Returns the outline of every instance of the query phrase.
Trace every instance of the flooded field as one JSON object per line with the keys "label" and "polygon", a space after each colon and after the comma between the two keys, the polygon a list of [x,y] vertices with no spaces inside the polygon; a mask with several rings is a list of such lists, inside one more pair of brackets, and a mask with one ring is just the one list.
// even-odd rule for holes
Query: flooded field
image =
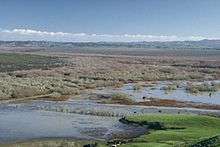
{"label": "flooded field", "polygon": [[[128,117],[154,114],[163,115],[187,115],[196,114],[203,115],[220,116],[220,85],[219,58],[212,56],[207,57],[203,55],[198,57],[196,55],[184,57],[175,57],[174,53],[171,56],[162,54],[149,56],[132,56],[134,52],[130,55],[125,54],[123,55],[117,54],[117,56],[104,54],[82,54],[51,52],[52,53],[36,52],[26,56],[27,57],[36,59],[36,62],[30,62],[25,58],[19,54],[1,54],[9,60],[14,59],[12,63],[5,62],[1,61],[5,72],[0,74],[0,146],[13,144],[17,147],[17,143],[23,147],[25,145],[29,147],[31,143],[38,144],[34,146],[45,144],[59,145],[63,143],[73,143],[77,142],[78,146],[97,142],[108,146],[116,143],[115,140],[129,143],[130,139],[139,138],[143,135],[149,136],[149,125],[142,126],[133,124],[128,124],[118,121]],[[29,70],[19,70],[26,65],[32,68]],[[14,63],[19,63],[24,60],[24,64],[14,66]],[[41,59],[45,59],[46,63],[41,66]],[[36,57],[40,56],[39,61]]]}
{"label": "flooded field", "polygon": [[[170,84],[173,84],[173,82],[163,81],[165,82],[159,82],[152,84],[151,85],[147,84],[143,86],[139,90],[135,89],[135,83],[131,83],[127,84],[120,88],[107,88],[100,90],[95,90],[96,93],[106,94],[117,93],[123,93],[129,95],[131,99],[138,102],[143,101],[145,101],[148,98],[167,99],[169,99],[181,101],[189,101],[202,103],[215,104],[220,104],[220,91],[210,92],[191,93],[186,90],[186,83],[188,82],[181,81],[183,82],[178,82],[178,86],[176,89],[172,90],[164,90],[163,88]],[[204,83],[212,83],[210,82],[220,83],[220,80],[215,80],[217,81],[207,81]],[[203,82],[194,82],[197,84],[201,84]],[[147,98],[144,100],[143,97]]]}
{"label": "flooded field", "polygon": [[[111,95],[117,93],[123,93],[129,96],[134,102],[141,102],[148,101],[148,98],[164,99],[168,99],[180,101],[189,101],[203,103],[216,104],[214,105],[220,104],[220,91],[211,92],[211,97],[209,92],[197,93],[196,95],[186,90],[187,82],[183,81],[178,81],[178,88],[168,91],[163,88],[168,85],[175,84],[171,81],[167,81],[141,84],[141,87],[137,88],[137,83],[132,83],[126,84],[119,88],[106,87],[102,88],[97,88],[94,90],[89,90],[83,94],[78,96],[74,96],[67,100],[63,101],[35,100],[31,100],[11,103],[10,101],[5,103],[0,104],[0,143],[9,143],[26,141],[35,139],[56,138],[68,138],[80,140],[87,140],[108,141],[114,139],[126,139],[139,136],[147,132],[147,128],[142,126],[136,126],[124,124],[118,121],[121,117],[143,114],[159,113],[172,114],[205,114],[219,116],[220,110],[209,110],[190,108],[162,107],[131,105],[107,104],[100,103],[100,100],[109,99],[104,95]],[[219,83],[220,81],[207,81],[206,83],[210,84],[212,82]],[[96,97],[99,95],[103,96],[98,99],[92,97]],[[196,82],[196,84],[200,84],[203,82]]]}
{"label": "flooded field", "polygon": [[137,137],[144,134],[149,130],[145,127],[120,123],[119,119],[125,116],[130,116],[134,115],[158,113],[171,114],[195,114],[214,115],[219,116],[220,110],[208,110],[189,108],[162,107],[126,105],[108,104],[101,104],[94,100],[78,100],[73,98],[66,101],[58,101],[36,100],[16,103],[2,104],[0,106],[0,144],[8,144],[19,142],[24,142],[34,140],[43,140],[47,139],[51,140],[56,139],[84,140],[101,141],[109,141],[113,139],[127,139]]}
{"label": "flooded field", "polygon": [[191,114],[211,114],[218,115],[220,111],[216,110],[206,110],[177,108],[173,108],[134,106],[99,104],[94,101],[90,100],[79,100],[70,99],[70,100],[61,102],[40,100],[24,102],[15,104],[0,104],[0,143],[5,143],[18,142],[35,139],[48,138],[66,138],[90,140],[110,140],[116,138],[131,138],[147,132],[147,128],[139,126],[135,126],[123,124],[118,121],[121,117],[126,116],[143,114],[148,113],[171,113],[178,114],[176,113]]}

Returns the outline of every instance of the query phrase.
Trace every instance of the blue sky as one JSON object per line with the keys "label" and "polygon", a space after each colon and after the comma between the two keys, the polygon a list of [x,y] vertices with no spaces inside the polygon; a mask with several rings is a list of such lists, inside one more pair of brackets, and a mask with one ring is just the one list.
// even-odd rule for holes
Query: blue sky
{"label": "blue sky", "polygon": [[[0,40],[33,40],[78,41],[103,41],[114,41],[119,39],[121,41],[138,41],[137,37],[141,40],[151,41],[154,40],[179,40],[211,38],[220,38],[220,0],[0,0]],[[102,35],[108,35],[106,40],[104,39],[107,37]],[[95,37],[91,35],[96,33]],[[77,33],[78,37],[74,37]],[[58,31],[60,34],[56,34]]]}

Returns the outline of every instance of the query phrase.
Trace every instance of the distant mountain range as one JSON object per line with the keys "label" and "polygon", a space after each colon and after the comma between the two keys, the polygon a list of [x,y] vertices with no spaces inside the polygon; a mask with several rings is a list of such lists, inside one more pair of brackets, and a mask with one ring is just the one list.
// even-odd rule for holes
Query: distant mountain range
{"label": "distant mountain range", "polygon": [[20,47],[24,48],[28,47],[33,48],[44,48],[51,49],[55,48],[72,49],[77,48],[75,49],[86,48],[94,48],[92,49],[99,48],[111,49],[118,48],[131,48],[152,49],[213,49],[220,50],[220,40],[203,40],[199,41],[180,41],[160,42],[60,42],[40,41],[0,41],[0,48]]}

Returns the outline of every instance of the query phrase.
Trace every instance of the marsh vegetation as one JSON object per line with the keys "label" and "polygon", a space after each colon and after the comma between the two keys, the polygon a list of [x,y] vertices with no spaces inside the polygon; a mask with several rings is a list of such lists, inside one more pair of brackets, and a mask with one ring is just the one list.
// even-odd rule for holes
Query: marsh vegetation
{"label": "marsh vegetation", "polygon": [[216,92],[220,90],[220,83],[216,83],[214,82],[210,83],[204,82],[206,83],[196,84],[188,84],[186,88],[186,90],[187,90],[192,93],[207,92]]}
{"label": "marsh vegetation", "polygon": [[[184,59],[178,58],[178,59],[166,57],[165,58],[153,57],[121,56],[120,58],[112,56],[92,55],[57,54],[45,55],[28,54],[6,53],[1,53],[1,58],[0,62],[2,71],[0,81],[2,84],[0,87],[0,95],[1,99],[22,98],[27,97],[47,95],[53,97],[55,97],[79,94],[83,89],[93,89],[99,87],[114,87],[118,88],[123,86],[123,84],[130,82],[146,81],[183,80],[205,80],[218,79],[220,73],[218,68],[197,66],[189,66],[191,65],[212,64],[213,61],[201,62],[197,56],[198,60],[191,60],[191,56],[185,63],[188,66],[176,66],[184,61]],[[189,85],[187,90],[194,93],[200,91],[216,91],[218,86],[199,86]],[[162,88],[167,91],[175,90],[178,85],[174,84],[170,84]],[[134,90],[141,90],[145,85],[135,84]],[[217,60],[215,64],[218,64]]]}
{"label": "marsh vegetation", "polygon": [[[107,130],[116,127],[111,124],[113,119],[118,120],[122,116],[127,122],[145,126],[147,124],[151,132],[126,139],[122,137],[128,137],[136,128],[132,125],[132,131],[113,134],[115,139],[121,141],[120,146],[159,146],[190,145],[203,144],[211,141],[215,145],[219,145],[219,131],[218,126],[219,122],[218,118],[193,115],[182,115],[182,113],[213,114],[217,116],[219,108],[220,101],[217,100],[219,88],[219,82],[214,82],[219,80],[220,76],[220,69],[219,52],[215,50],[209,56],[205,55],[203,50],[199,55],[192,50],[182,51],[180,56],[179,51],[171,50],[164,51],[160,50],[138,50],[134,52],[132,49],[126,50],[117,48],[117,50],[106,51],[106,49],[99,49],[99,54],[95,54],[97,51],[90,49],[84,55],[83,50],[69,50],[67,55],[65,51],[59,52],[57,50],[53,52],[46,50],[35,50],[26,52],[25,47],[22,50],[18,49],[19,53],[0,53],[0,100],[11,100],[10,103],[15,100],[28,100],[20,105],[1,104],[2,109],[9,115],[11,111],[21,113],[16,115],[26,117],[22,110],[36,114],[36,118],[40,112],[46,121],[50,120],[56,122],[56,118],[61,116],[65,118],[70,115],[74,115],[75,119],[76,125],[82,126],[91,124],[94,128],[86,128],[86,131],[79,133],[84,133],[94,139],[99,135],[103,137],[103,133]],[[94,141],[85,141],[79,142],[63,140],[65,141],[45,141],[21,143],[22,146],[40,145],[45,146],[53,146],[54,144],[62,146],[80,146],[88,144],[94,144]],[[106,140],[98,143],[98,146],[107,146],[115,143],[114,141],[108,144],[109,139],[105,136]],[[213,109],[203,111],[188,110],[188,107],[202,109]],[[160,128],[150,128],[151,121],[154,124],[159,124]],[[100,124],[106,124],[109,128],[100,128]],[[60,132],[64,131],[64,137],[67,130],[64,125]],[[157,115],[142,115],[150,112],[157,113]],[[161,115],[165,113],[173,113],[181,115]],[[170,110],[164,110],[160,109],[161,105]],[[54,114],[57,117],[50,117],[50,113]],[[157,106],[154,109],[146,106]],[[201,97],[199,93],[207,93]],[[8,122],[14,124],[14,121],[8,120]],[[47,138],[51,135],[49,129]],[[1,118],[5,119],[4,112]],[[82,101],[82,103],[74,101],[77,100]],[[183,110],[179,110],[183,107],[187,107]],[[189,96],[186,93],[194,94]],[[213,94],[209,98],[209,93]],[[68,122],[66,118],[64,122]]]}
{"label": "marsh vegetation", "polygon": [[0,53],[0,72],[8,72],[22,70],[41,69],[48,69],[56,67],[64,66],[65,65],[65,61],[57,57],[45,56],[37,55],[13,53]]}

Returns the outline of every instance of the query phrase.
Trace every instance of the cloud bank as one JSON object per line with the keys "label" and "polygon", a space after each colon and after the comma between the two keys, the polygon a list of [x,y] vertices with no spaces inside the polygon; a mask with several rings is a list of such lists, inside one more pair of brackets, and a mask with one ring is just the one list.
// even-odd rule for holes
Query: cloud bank
{"label": "cloud bank", "polygon": [[11,40],[20,41],[25,41],[29,40],[40,41],[44,40],[47,41],[71,42],[97,42],[101,41],[110,42],[128,42],[149,41],[187,41],[185,40],[196,41],[206,39],[212,39],[201,36],[187,36],[183,37],[179,36],[172,35],[174,36],[168,36],[164,35],[158,36],[154,35],[130,34],[115,35],[107,34],[96,34],[76,33],[55,32],[42,31],[27,29],[14,29],[10,30],[4,29],[0,29],[0,40],[11,41]]}

